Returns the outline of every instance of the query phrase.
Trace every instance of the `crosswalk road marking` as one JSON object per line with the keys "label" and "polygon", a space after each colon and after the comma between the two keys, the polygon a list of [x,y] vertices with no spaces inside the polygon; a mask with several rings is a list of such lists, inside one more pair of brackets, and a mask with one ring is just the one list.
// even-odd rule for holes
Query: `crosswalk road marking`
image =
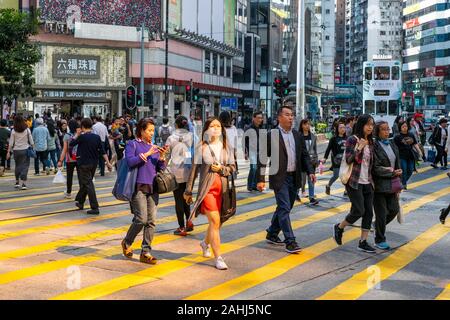
{"label": "crosswalk road marking", "polygon": [[436,298],[436,300],[450,300],[450,282],[444,289]]}
{"label": "crosswalk road marking", "polygon": [[[186,267],[208,260],[202,257],[198,253],[190,256],[164,263],[154,267],[135,273],[126,275],[79,290],[71,292],[54,297],[54,299],[59,299],[63,300],[72,299],[95,299],[141,284],[151,282],[173,272],[178,271]],[[348,203],[335,208],[330,209],[316,214],[310,217],[298,220],[293,222],[293,229],[297,229],[307,225],[330,217],[336,214],[344,212],[350,208],[350,204]],[[262,241],[266,232],[262,231],[255,234],[252,234],[235,241],[228,243],[222,244],[221,249],[222,253],[228,253]],[[354,229],[346,234],[355,239],[359,234],[359,230]],[[330,247],[333,243],[333,247],[329,250],[336,248],[333,240],[326,240],[325,247]],[[269,277],[274,274],[274,270],[270,269],[263,273]],[[242,278],[231,287],[242,285]],[[212,299],[210,292],[204,295],[208,299]],[[324,244],[320,243],[315,246],[323,248]],[[418,201],[416,203],[419,207],[424,202]],[[294,259],[289,256],[284,259]],[[200,299],[196,295],[193,299]],[[444,191],[449,192],[450,188]],[[411,207],[406,210],[412,210]],[[307,255],[301,257],[307,258]],[[218,291],[223,292],[223,290]]]}
{"label": "crosswalk road marking", "polygon": [[[241,276],[191,296],[185,299],[192,300],[201,300],[205,299],[212,300],[221,300],[229,298],[258,285],[280,276],[285,273],[325,253],[335,250],[337,246],[333,239],[327,239],[304,249],[297,255],[290,255],[259,268]],[[425,203],[425,200],[432,201],[446,195],[450,192],[450,187],[445,189],[423,197],[408,204],[408,207],[403,210],[405,215],[420,207]],[[353,229],[344,233],[343,244],[345,244],[356,239],[360,236],[360,230]],[[367,273],[364,272],[365,279],[364,285],[366,285],[367,277]],[[338,297],[337,293],[332,298]]]}

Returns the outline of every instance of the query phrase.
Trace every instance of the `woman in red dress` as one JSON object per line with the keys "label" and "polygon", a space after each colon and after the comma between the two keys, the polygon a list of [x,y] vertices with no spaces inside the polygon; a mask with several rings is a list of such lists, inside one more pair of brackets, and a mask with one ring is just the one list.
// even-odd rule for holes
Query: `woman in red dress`
{"label": "woman in red dress", "polygon": [[204,257],[211,257],[210,245],[215,257],[215,265],[218,270],[225,270],[228,268],[223,258],[220,253],[220,215],[222,204],[222,193],[227,191],[228,186],[227,179],[236,170],[233,152],[227,145],[226,132],[220,121],[216,118],[212,117],[207,120],[204,127],[202,135],[202,142],[196,147],[194,162],[186,189],[185,198],[188,203],[192,203],[192,189],[197,175],[200,174],[199,187],[196,201],[189,220],[201,213],[205,215],[208,219],[209,224],[205,239],[200,243]]}

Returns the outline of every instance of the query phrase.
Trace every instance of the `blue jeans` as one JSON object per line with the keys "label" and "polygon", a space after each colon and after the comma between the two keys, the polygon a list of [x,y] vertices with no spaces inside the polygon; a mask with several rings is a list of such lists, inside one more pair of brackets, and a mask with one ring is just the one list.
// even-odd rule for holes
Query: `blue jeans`
{"label": "blue jeans", "polygon": [[340,168],[333,168],[333,175],[330,179],[328,183],[329,184],[327,185],[331,187],[335,181],[339,179],[339,176]]}
{"label": "blue jeans", "polygon": [[255,164],[250,164],[250,168],[248,176],[247,184],[247,188],[248,190],[252,190],[257,188],[257,165]]}
{"label": "blue jeans", "polygon": [[[56,149],[54,150],[49,150],[49,157],[51,162],[52,162],[55,169],[57,168],[57,161],[58,163],[57,156],[57,151]],[[50,162],[49,163],[50,165]]]}
{"label": "blue jeans", "polygon": [[302,192],[306,191],[305,190],[306,181],[308,183],[308,187],[309,199],[314,198],[315,190],[315,185],[312,183],[311,178],[307,174],[303,172],[302,175]]}
{"label": "blue jeans", "polygon": [[285,180],[281,189],[276,191],[275,195],[277,206],[272,219],[271,226],[266,230],[270,235],[274,236],[278,236],[279,232],[282,231],[284,235],[286,245],[295,241],[295,237],[292,228],[290,218],[290,213],[293,207],[296,197],[298,191],[295,185],[293,176],[287,176],[286,180]]}
{"label": "blue jeans", "polygon": [[412,175],[414,170],[414,160],[401,159],[401,167],[403,172],[402,175],[402,183],[405,187],[406,186],[408,181]]}

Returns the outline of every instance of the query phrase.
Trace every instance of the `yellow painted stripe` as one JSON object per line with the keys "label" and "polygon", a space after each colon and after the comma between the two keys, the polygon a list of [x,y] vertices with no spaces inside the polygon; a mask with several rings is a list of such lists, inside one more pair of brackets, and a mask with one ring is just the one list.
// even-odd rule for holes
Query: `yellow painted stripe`
{"label": "yellow painted stripe", "polygon": [[[216,286],[191,296],[185,299],[192,300],[221,300],[229,298],[249,289],[280,276],[289,271],[319,256],[337,248],[336,244],[333,239],[328,239],[303,249],[299,255],[290,255],[259,268],[255,270]],[[404,209],[404,215],[420,207],[429,201],[433,201],[443,196],[448,195],[450,191],[450,187],[445,189],[420,198],[411,202]],[[343,242],[347,243],[356,239],[360,236],[360,230],[356,229],[352,229],[344,234]],[[367,280],[367,273],[364,272],[365,276]]]}
{"label": "yellow painted stripe", "polygon": [[[79,290],[60,295],[51,299],[55,300],[88,300],[95,299],[142,284],[148,283],[159,279],[167,275],[196,264],[210,260],[201,256],[201,251],[197,253],[183,257],[179,259],[162,263],[147,269],[131,274],[126,275]],[[262,241],[267,233],[264,230],[221,245],[221,252],[225,254],[241,249]],[[345,212],[350,207],[349,203],[336,207],[293,222],[293,228],[300,228],[333,216],[339,213]],[[245,217],[238,216],[230,220],[226,226],[242,222]],[[265,208],[264,211],[273,212]]]}
{"label": "yellow painted stripe", "polygon": [[[61,300],[86,300],[95,299],[109,295],[119,291],[125,290],[131,287],[151,282],[156,280],[164,276],[195,264],[209,260],[202,257],[198,253],[180,259],[164,263],[160,265],[135,273],[127,275],[104,282],[79,290],[56,296],[52,299]],[[321,212],[309,217],[292,222],[293,229],[301,228],[309,224],[326,219],[350,209],[350,204],[349,203]],[[232,242],[220,245],[222,253],[229,253],[243,248],[259,242],[264,238],[266,232],[262,231],[242,238]],[[333,239],[328,239],[310,248],[309,260],[313,258],[315,253],[317,255],[326,248],[334,249],[336,246]],[[351,241],[357,238],[361,232],[357,228],[347,232],[345,242]],[[423,180],[410,188],[414,188],[426,183]],[[264,211],[272,212],[273,208],[266,208]],[[267,270],[268,274],[274,274],[273,270]],[[337,193],[343,191],[343,189],[334,191]],[[237,223],[233,218],[230,222]],[[412,208],[404,210],[407,212]],[[292,255],[290,259],[297,256]],[[210,299],[208,294],[206,299]],[[239,215],[238,218],[243,218]],[[237,282],[239,286],[240,281]]]}
{"label": "yellow painted stripe", "polygon": [[450,282],[445,288],[436,298],[436,300],[450,300]]}
{"label": "yellow painted stripe", "polygon": [[[450,229],[445,227],[440,224],[437,224],[418,236],[418,237],[396,250],[389,256],[378,263],[374,265],[374,269],[380,270],[380,275],[379,279],[375,278],[365,270],[354,275],[349,279],[318,298],[318,300],[355,300],[359,298],[380,282],[387,279],[405,267],[412,262],[424,252],[428,248],[449,233]],[[448,187],[446,193],[450,192]],[[369,283],[369,279],[374,281]]]}
{"label": "yellow painted stripe", "polygon": [[[122,233],[127,230],[128,226],[119,227],[107,230],[104,230],[84,235],[75,236],[67,238],[33,246],[0,253],[0,261],[12,258],[16,258],[51,250],[58,248],[58,247],[81,242],[89,241]],[[243,205],[254,202],[273,197],[273,193],[267,193],[237,201],[238,205]],[[166,223],[176,221],[176,216],[170,216],[159,220],[158,219],[157,224]]]}

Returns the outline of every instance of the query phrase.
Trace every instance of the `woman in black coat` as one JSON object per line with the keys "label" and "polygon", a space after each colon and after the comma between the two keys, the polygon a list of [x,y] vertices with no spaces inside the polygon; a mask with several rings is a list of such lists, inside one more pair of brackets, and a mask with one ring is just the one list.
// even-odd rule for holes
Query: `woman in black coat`
{"label": "woman in black coat", "polygon": [[374,164],[372,174],[375,186],[374,199],[373,203],[376,218],[375,227],[376,234],[375,239],[375,246],[380,249],[389,251],[390,247],[386,241],[385,233],[386,227],[397,215],[400,211],[399,200],[399,195],[402,187],[400,178],[402,174],[399,151],[395,143],[389,140],[389,125],[386,121],[381,121],[376,123],[375,131],[374,158]]}
{"label": "woman in black coat", "polygon": [[326,194],[330,196],[330,190],[333,183],[339,178],[339,174],[341,163],[345,149],[346,138],[346,127],[344,123],[339,123],[336,128],[333,136],[330,140],[324,156],[323,163],[325,163],[329,156],[331,151],[331,158],[333,175],[326,186]]}

